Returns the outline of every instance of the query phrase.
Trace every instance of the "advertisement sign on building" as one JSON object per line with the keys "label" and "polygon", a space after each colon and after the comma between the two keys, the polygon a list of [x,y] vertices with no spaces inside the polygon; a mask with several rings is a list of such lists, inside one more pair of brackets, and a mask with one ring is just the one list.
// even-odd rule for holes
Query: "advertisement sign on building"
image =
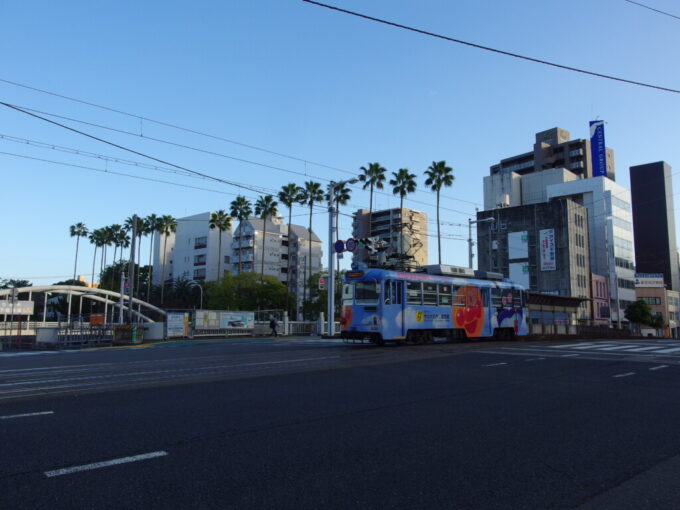
{"label": "advertisement sign on building", "polygon": [[555,234],[553,229],[544,229],[539,231],[540,262],[541,270],[542,271],[556,270]]}
{"label": "advertisement sign on building", "polygon": [[508,260],[521,259],[528,259],[528,231],[520,231],[518,232],[510,232],[508,235]]}
{"label": "advertisement sign on building", "polygon": [[232,311],[222,311],[198,310],[196,313],[196,329],[254,329],[254,312]]}
{"label": "advertisement sign on building", "polygon": [[635,286],[638,287],[655,288],[664,287],[664,281],[663,274],[645,273],[635,273]]}
{"label": "advertisement sign on building", "polygon": [[529,262],[511,262],[509,265],[509,277],[512,281],[525,287],[526,288],[530,288],[529,273]]}
{"label": "advertisement sign on building", "polygon": [[175,337],[189,337],[189,313],[183,312],[175,313],[177,312],[168,312],[166,318],[166,332],[168,338]]}
{"label": "advertisement sign on building", "polygon": [[0,300],[0,314],[7,315],[32,315],[34,312],[34,301],[16,300]]}
{"label": "advertisement sign on building", "polygon": [[604,121],[601,120],[597,121],[590,121],[590,135],[591,149],[592,171],[594,177],[603,176],[607,177],[606,156],[606,151],[604,131]]}

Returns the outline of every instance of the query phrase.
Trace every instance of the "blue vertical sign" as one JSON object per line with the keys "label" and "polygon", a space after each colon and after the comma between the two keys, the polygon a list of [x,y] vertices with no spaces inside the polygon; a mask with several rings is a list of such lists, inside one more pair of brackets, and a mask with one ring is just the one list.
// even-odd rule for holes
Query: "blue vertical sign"
{"label": "blue vertical sign", "polygon": [[604,131],[604,121],[601,120],[597,121],[590,121],[590,133],[591,151],[592,171],[593,177],[603,176],[607,177],[606,155],[606,151]]}

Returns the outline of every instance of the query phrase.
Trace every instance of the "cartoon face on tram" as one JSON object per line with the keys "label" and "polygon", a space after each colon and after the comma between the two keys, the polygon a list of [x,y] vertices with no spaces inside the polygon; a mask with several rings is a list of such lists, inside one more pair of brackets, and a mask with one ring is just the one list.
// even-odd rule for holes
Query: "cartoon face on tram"
{"label": "cartoon face on tram", "polygon": [[496,337],[511,338],[528,334],[526,292],[522,287],[512,282],[393,271],[381,269],[368,269],[364,271],[350,271],[346,273],[343,287],[340,323],[342,339],[368,339],[378,344],[389,341],[422,343],[435,337],[462,338]]}

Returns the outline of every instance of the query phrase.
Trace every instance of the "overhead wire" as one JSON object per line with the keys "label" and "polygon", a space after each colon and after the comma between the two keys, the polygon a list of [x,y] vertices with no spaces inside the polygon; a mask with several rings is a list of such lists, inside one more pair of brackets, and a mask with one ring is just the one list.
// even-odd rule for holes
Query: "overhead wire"
{"label": "overhead wire", "polygon": [[642,3],[631,0],[624,0],[624,1],[655,12],[666,16],[680,20],[680,16],[675,15],[671,13],[658,9]]}
{"label": "overhead wire", "polygon": [[313,0],[302,0],[303,2],[385,25],[428,36],[454,43],[463,45],[486,51],[511,57],[560,69],[633,85],[679,94],[680,90],[624,78],[565,65],[537,58],[519,54],[451,37],[425,30],[375,17]]}

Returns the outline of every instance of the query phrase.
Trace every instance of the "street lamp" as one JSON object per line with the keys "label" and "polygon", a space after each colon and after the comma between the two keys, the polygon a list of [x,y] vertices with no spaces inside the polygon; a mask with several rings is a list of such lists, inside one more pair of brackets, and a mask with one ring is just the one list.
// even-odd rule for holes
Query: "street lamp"
{"label": "street lamp", "polygon": [[329,216],[328,241],[328,261],[327,310],[327,336],[332,337],[334,334],[334,305],[335,279],[334,256],[334,222],[337,212],[334,204],[335,198],[334,196],[336,187],[340,188],[345,184],[356,184],[360,180],[354,177],[353,179],[337,182],[331,181],[329,185],[328,210]]}
{"label": "street lamp", "polygon": [[195,286],[199,288],[200,294],[200,308],[202,311],[203,307],[203,293],[202,286],[197,281],[193,280],[189,280],[188,283],[189,286],[193,287]]}
{"label": "street lamp", "polygon": [[469,259],[469,268],[473,269],[473,252],[472,250],[474,243],[472,239],[472,224],[475,224],[489,222],[493,222],[495,218],[491,217],[487,217],[479,220],[473,220],[470,218],[468,219],[469,223],[468,251]]}

